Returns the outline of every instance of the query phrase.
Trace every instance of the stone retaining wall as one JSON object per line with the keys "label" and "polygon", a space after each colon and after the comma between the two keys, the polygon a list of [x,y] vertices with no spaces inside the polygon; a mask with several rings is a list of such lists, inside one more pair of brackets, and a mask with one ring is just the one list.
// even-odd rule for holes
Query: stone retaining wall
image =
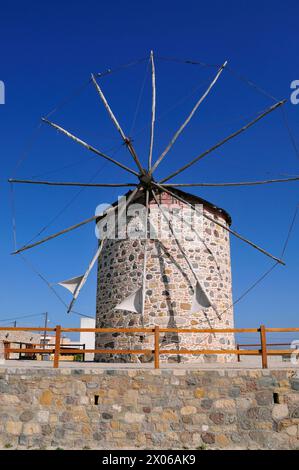
{"label": "stone retaining wall", "polygon": [[0,371],[0,447],[26,449],[34,448],[121,449],[219,449],[299,449],[299,380],[294,370],[218,370],[137,370],[65,369],[56,370],[36,369],[2,369]]}

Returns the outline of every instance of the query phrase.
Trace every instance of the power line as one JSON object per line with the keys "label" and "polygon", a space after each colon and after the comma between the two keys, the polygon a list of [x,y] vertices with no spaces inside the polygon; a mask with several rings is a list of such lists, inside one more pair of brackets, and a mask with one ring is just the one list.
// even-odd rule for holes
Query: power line
{"label": "power line", "polygon": [[156,59],[163,61],[169,62],[173,62],[192,65],[197,65],[210,68],[219,68],[219,64],[209,64],[202,61],[195,60],[183,59],[171,57],[160,56],[156,56]]}
{"label": "power line", "polygon": [[131,136],[132,133],[135,127],[136,122],[137,118],[141,103],[142,97],[143,95],[146,82],[148,71],[150,60],[149,60],[147,64],[144,76],[140,89],[133,118],[131,126],[129,135]]}
{"label": "power line", "polygon": [[[72,101],[72,100],[83,92],[92,81],[91,77],[88,81],[86,81],[63,99],[63,100],[58,103],[56,107],[51,110],[46,116],[46,118],[50,117],[52,115],[56,112],[61,109],[67,104]],[[103,72],[102,72],[95,74],[99,77],[102,77],[116,72],[123,69],[137,64],[142,62],[147,59],[142,58],[144,59],[138,59],[134,61],[124,64],[121,65],[113,69],[108,69]]]}
{"label": "power line", "polygon": [[20,319],[27,318],[35,317],[45,315],[45,312],[41,312],[43,313],[33,314],[27,314],[19,316],[6,318],[0,320],[1,323],[8,321],[13,322]]}

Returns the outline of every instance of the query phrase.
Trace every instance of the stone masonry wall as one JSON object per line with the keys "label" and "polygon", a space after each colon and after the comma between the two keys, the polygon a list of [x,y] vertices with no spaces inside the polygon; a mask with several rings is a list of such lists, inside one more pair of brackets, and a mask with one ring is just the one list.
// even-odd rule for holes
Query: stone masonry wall
{"label": "stone masonry wall", "polygon": [[0,341],[7,341],[13,343],[17,342],[32,343],[39,343],[41,335],[32,332],[22,331],[8,331],[2,330],[4,331],[0,331]]}
{"label": "stone masonry wall", "polygon": [[114,449],[299,449],[299,377],[294,370],[222,370],[206,371],[176,369],[170,370],[132,370],[70,369],[51,370],[1,368],[0,373],[0,448],[33,449],[70,448]]}
{"label": "stone masonry wall", "polygon": [[[17,343],[25,343],[29,344],[33,343],[38,344],[40,343],[40,334],[35,333],[31,332],[21,331],[8,331],[2,330],[4,331],[0,331],[0,351],[3,352],[4,342],[9,343],[11,348],[18,348],[21,346]],[[20,354],[16,353],[10,353],[10,358],[18,358]]]}
{"label": "stone masonry wall", "polygon": [[[172,217],[173,227],[180,236],[180,242],[188,257],[196,274],[207,293],[214,307],[190,314],[193,290],[196,280],[173,235],[169,235],[168,226],[154,201],[150,202],[150,219],[152,226],[158,227],[159,239],[147,241],[145,296],[144,316],[123,310],[115,310],[115,306],[132,293],[142,285],[144,254],[144,239],[139,239],[107,240],[98,265],[97,320],[97,327],[151,327],[156,326],[174,328],[232,328],[234,324],[233,317],[230,251],[229,233],[210,220],[194,214],[201,239],[174,215]],[[235,347],[234,334],[168,334],[161,335],[161,348],[168,349],[186,348],[191,349],[229,349]],[[122,349],[153,349],[153,337],[141,334],[129,335],[115,333],[104,334],[97,334],[96,343],[97,348]],[[161,356],[161,361],[234,361],[236,357],[222,354],[217,356],[173,355]],[[160,202],[172,211],[188,210],[187,206],[163,193]],[[113,362],[120,361],[136,360],[136,355],[131,358],[120,355],[96,355],[96,360]],[[205,213],[223,224],[227,223],[224,215],[205,206]],[[135,217],[131,216],[128,231],[133,232],[132,226],[139,227]],[[140,361],[153,360],[151,354],[149,357],[139,356]]]}

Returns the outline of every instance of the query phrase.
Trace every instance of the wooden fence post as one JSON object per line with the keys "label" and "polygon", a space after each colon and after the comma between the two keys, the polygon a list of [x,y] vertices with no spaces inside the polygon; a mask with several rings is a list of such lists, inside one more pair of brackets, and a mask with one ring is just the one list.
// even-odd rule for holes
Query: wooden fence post
{"label": "wooden fence post", "polygon": [[154,363],[155,369],[159,369],[160,352],[159,351],[159,338],[160,340],[159,331],[159,326],[155,326],[154,333]]}
{"label": "wooden fence post", "polygon": [[[240,355],[238,352],[237,357],[237,362],[240,362]],[[238,344],[237,343],[237,347],[236,347],[239,352],[240,350],[240,345]]]}
{"label": "wooden fence post", "polygon": [[55,332],[56,332],[55,341],[55,347],[54,358],[53,367],[58,369],[59,365],[60,345],[61,339],[61,327],[60,325],[56,325]]}
{"label": "wooden fence post", "polygon": [[263,369],[268,368],[267,353],[266,333],[265,327],[266,326],[262,325],[260,327],[260,333],[261,347],[262,363],[262,367]]}
{"label": "wooden fence post", "polygon": [[4,358],[5,360],[9,360],[10,359],[10,355],[9,351],[8,351],[10,347],[10,343],[5,341],[4,342]]}

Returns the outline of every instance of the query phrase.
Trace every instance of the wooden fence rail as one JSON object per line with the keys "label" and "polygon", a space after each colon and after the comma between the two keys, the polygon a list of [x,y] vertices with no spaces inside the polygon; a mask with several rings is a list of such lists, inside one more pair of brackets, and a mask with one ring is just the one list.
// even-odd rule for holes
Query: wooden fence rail
{"label": "wooden fence rail", "polygon": [[[249,355],[260,356],[262,361],[262,368],[268,368],[268,355],[289,355],[294,353],[294,349],[268,349],[267,344],[266,335],[268,332],[275,333],[299,332],[299,328],[266,328],[263,324],[258,328],[223,328],[207,329],[161,328],[158,326],[151,328],[64,328],[58,325],[54,328],[36,327],[0,327],[0,331],[28,331],[55,332],[55,344],[53,348],[45,348],[41,343],[40,348],[35,347],[23,349],[17,348],[5,347],[5,352],[6,356],[12,353],[18,353],[26,351],[25,353],[54,354],[53,367],[58,368],[61,353],[65,353],[65,349],[61,343],[61,333],[66,332],[114,333],[145,333],[154,335],[154,349],[84,349],[84,353],[105,354],[154,354],[154,367],[158,369],[160,366],[160,355],[181,355],[186,354],[199,355],[206,354],[221,355],[225,354],[232,355],[237,355],[239,361],[241,355]],[[260,348],[251,350],[241,349],[239,344],[233,349],[160,349],[160,333],[174,332],[182,334],[195,333],[201,334],[206,333],[216,334],[223,333],[258,333],[260,336]],[[74,348],[67,346],[67,353],[71,355],[82,354],[82,349]],[[250,346],[259,346],[257,343]]]}

